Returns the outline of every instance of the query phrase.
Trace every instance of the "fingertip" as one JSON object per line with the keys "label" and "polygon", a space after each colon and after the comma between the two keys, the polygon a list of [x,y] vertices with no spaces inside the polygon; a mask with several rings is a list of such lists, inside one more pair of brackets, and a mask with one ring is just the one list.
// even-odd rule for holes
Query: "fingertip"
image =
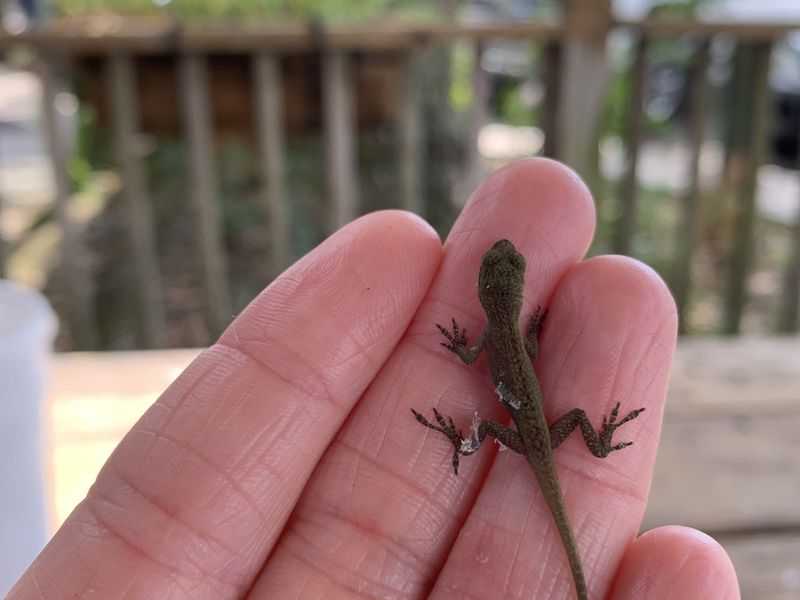
{"label": "fingertip", "polygon": [[[591,258],[576,265],[566,274],[559,287],[564,286],[564,291],[572,293],[559,299],[580,302],[585,300],[594,301],[603,312],[601,318],[607,322],[617,322],[621,327],[635,319],[638,323],[657,324],[665,328],[673,339],[677,333],[677,308],[673,297],[665,282],[655,270],[640,261],[626,256],[616,255],[604,255]],[[602,304],[596,301],[602,297]]]}
{"label": "fingertip", "polygon": [[[591,241],[595,225],[595,209],[590,190],[573,171],[561,163],[550,159],[536,157],[515,161],[493,172],[474,192],[448,238],[448,243],[455,240],[463,244],[465,235],[475,247],[476,261],[485,252],[487,243],[508,238],[524,256],[555,262],[554,269],[561,269],[582,257]],[[473,236],[474,231],[481,231],[481,236]]]}
{"label": "fingertip", "polygon": [[736,600],[741,597],[734,567],[727,553],[718,542],[703,532],[691,528],[679,526],[665,526],[648,531],[635,540],[628,548],[618,569],[611,595],[611,599],[648,598],[657,598],[665,600],[692,598],[712,598],[722,600]]}
{"label": "fingertip", "polygon": [[[558,161],[543,157],[531,157],[515,161],[494,171],[475,192],[472,196],[483,197],[491,197],[499,192],[503,192],[502,197],[512,197],[519,191],[530,193],[534,192],[547,197],[562,197],[565,201],[576,204],[577,212],[587,217],[587,221],[594,223],[595,209],[590,190],[578,174],[566,165]],[[536,196],[527,195],[527,201],[535,200]]]}

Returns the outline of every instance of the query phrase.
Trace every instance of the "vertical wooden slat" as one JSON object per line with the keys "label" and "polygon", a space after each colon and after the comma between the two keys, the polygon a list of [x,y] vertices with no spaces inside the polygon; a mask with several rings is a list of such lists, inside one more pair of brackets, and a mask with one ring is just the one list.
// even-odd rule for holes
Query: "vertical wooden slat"
{"label": "vertical wooden slat", "polygon": [[277,276],[288,264],[290,237],[290,221],[286,193],[284,151],[285,153],[281,71],[279,58],[273,54],[261,53],[253,56],[253,65],[255,100],[256,133],[259,150],[259,164],[262,187],[262,196],[269,224],[270,255],[269,259],[271,276]]}
{"label": "vertical wooden slat", "polygon": [[356,160],[356,134],[355,109],[352,68],[349,56],[339,49],[324,52],[322,66],[324,115],[326,139],[326,158],[331,206],[331,227],[335,230],[354,219],[357,215],[358,198],[358,182]]}
{"label": "vertical wooden slat", "polygon": [[[785,267],[783,277],[783,288],[779,311],[777,328],[780,333],[797,333],[800,329],[800,209],[795,216],[795,222],[791,228],[791,252]],[[798,153],[795,166],[798,172],[796,177],[800,178],[800,153]],[[800,137],[800,126],[794,134]]]}
{"label": "vertical wooden slat", "polygon": [[187,54],[179,59],[180,85],[185,116],[186,135],[188,143],[191,196],[196,214],[197,234],[203,270],[208,326],[213,337],[220,334],[232,319],[227,262],[225,254],[224,235],[220,206],[219,189],[213,143],[213,133],[209,94],[207,63],[204,57]]}
{"label": "vertical wooden slat", "polygon": [[543,152],[544,156],[554,158],[558,156],[557,139],[557,122],[560,81],[560,63],[561,59],[559,42],[551,41],[544,45],[542,60],[542,80],[545,87],[545,95],[542,108],[542,129],[544,133],[544,145]]}
{"label": "vertical wooden slat", "polygon": [[127,225],[134,276],[134,294],[137,299],[140,325],[137,333],[146,347],[163,347],[165,343],[165,327],[166,323],[164,301],[157,255],[155,229],[150,196],[143,165],[141,153],[137,147],[137,137],[139,133],[139,115],[134,61],[130,55],[113,55],[108,58],[108,74],[109,96],[112,103],[113,135],[117,158],[123,176],[123,187],[122,192],[128,219]]}
{"label": "vertical wooden slat", "polygon": [[763,159],[767,134],[767,112],[769,96],[768,75],[772,45],[768,42],[757,42],[747,49],[745,56],[749,64],[746,93],[750,96],[750,112],[747,130],[747,154],[745,160],[742,182],[738,187],[736,213],[730,256],[730,273],[725,305],[725,313],[722,328],[724,333],[735,334],[739,332],[741,319],[747,299],[747,280],[751,269],[754,249],[754,237],[756,210],[757,173]]}
{"label": "vertical wooden slat", "polygon": [[401,198],[400,202],[403,209],[425,216],[421,175],[420,158],[423,154],[422,143],[422,121],[418,71],[420,58],[420,53],[414,50],[410,50],[404,61],[403,84],[400,130],[400,155],[399,159],[400,169]]}
{"label": "vertical wooden slat", "polygon": [[634,60],[631,69],[631,90],[627,108],[626,131],[626,156],[627,162],[625,174],[620,186],[620,214],[615,233],[613,244],[614,253],[623,254],[629,254],[631,250],[631,242],[635,231],[637,217],[636,212],[637,186],[637,168],[640,145],[642,140],[644,111],[643,106],[644,73],[646,61],[647,47],[647,39],[642,35],[637,45]]}
{"label": "vertical wooden slat", "polygon": [[597,150],[599,129],[604,110],[608,75],[606,56],[606,44],[609,29],[612,23],[611,0],[565,0],[564,33],[561,49],[561,87],[559,93],[557,156],[581,175],[593,190],[598,186]]}
{"label": "vertical wooden slat", "polygon": [[700,198],[699,187],[699,164],[708,112],[709,96],[709,86],[707,78],[709,59],[709,43],[706,39],[699,48],[691,69],[689,86],[690,100],[690,109],[688,126],[690,153],[689,180],[687,189],[682,199],[682,212],[679,229],[676,233],[676,255],[671,285],[678,309],[680,334],[687,331],[686,315],[691,289],[691,277],[692,259],[696,242]]}
{"label": "vertical wooden slat", "polygon": [[785,333],[797,332],[800,328],[800,214],[797,214],[795,223],[791,229],[792,235],[792,253],[789,258],[784,273],[783,290],[778,325],[778,331]]}
{"label": "vertical wooden slat", "polygon": [[483,177],[483,162],[478,144],[479,134],[488,121],[489,113],[489,76],[482,64],[482,59],[485,48],[483,41],[477,41],[474,46],[474,55],[471,79],[472,83],[472,104],[470,110],[470,140],[468,166],[468,179],[470,183],[470,193],[479,183]]}
{"label": "vertical wooden slat", "polygon": [[72,190],[67,170],[68,162],[68,152],[61,127],[57,105],[59,93],[63,93],[63,88],[55,73],[54,58],[42,58],[37,65],[42,85],[42,103],[44,134],[55,181],[55,214],[61,233],[61,264],[59,279],[66,296],[67,318],[71,338],[76,349],[96,349],[98,342],[98,336],[94,303],[94,286],[89,273],[77,226],[72,217],[70,209]]}

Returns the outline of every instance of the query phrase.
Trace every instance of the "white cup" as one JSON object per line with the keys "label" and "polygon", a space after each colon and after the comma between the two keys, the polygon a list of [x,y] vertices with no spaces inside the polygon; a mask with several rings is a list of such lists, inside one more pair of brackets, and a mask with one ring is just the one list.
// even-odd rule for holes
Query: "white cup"
{"label": "white cup", "polygon": [[57,326],[55,315],[43,296],[7,281],[0,279],[0,597],[4,596],[47,542],[49,531],[49,495],[46,483],[44,403],[49,359]]}

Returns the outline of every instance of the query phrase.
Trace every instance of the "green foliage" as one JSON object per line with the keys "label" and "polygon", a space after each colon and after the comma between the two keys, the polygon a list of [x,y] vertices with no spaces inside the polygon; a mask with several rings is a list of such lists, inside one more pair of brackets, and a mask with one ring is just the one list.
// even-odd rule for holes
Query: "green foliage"
{"label": "green foliage", "polygon": [[701,6],[711,4],[720,0],[662,0],[651,9],[650,16],[661,18],[688,18],[693,17]]}
{"label": "green foliage", "polygon": [[69,15],[80,15],[111,12],[124,15],[167,15],[182,19],[242,19],[251,18],[296,19],[319,18],[328,21],[357,21],[376,17],[388,12],[419,13],[428,4],[417,0],[222,0],[116,0],[112,3],[101,0],[59,0],[56,4],[58,12]]}
{"label": "green foliage", "polygon": [[450,88],[449,92],[451,107],[458,112],[466,112],[470,108],[472,101],[473,93],[471,76],[474,62],[474,54],[472,47],[466,44],[457,44],[452,48],[450,58]]}

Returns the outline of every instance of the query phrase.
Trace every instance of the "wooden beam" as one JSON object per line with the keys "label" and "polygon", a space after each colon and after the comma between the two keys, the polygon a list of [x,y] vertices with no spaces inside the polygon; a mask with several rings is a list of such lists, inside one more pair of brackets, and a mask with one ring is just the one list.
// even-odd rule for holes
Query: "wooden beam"
{"label": "wooden beam", "polygon": [[48,25],[14,35],[0,32],[0,48],[23,45],[81,55],[94,55],[112,52],[125,52],[137,54],[154,54],[167,52],[208,53],[304,52],[320,44],[320,34],[326,48],[342,50],[397,51],[417,48],[421,45],[459,40],[468,41],[484,41],[495,38],[536,40],[543,41],[557,39],[563,30],[559,23],[538,21],[528,22],[509,21],[483,24],[462,24],[453,22],[411,23],[389,22],[351,25],[335,24],[312,28],[305,22],[216,24],[183,24],[169,19],[145,17],[110,18],[104,16],[93,18],[64,18],[55,20]]}
{"label": "wooden beam", "polygon": [[[299,52],[312,48],[319,40],[305,22],[288,22],[274,24],[252,23],[228,24],[182,24],[170,19],[147,17],[110,18],[104,15],[92,18],[59,18],[44,26],[19,34],[0,33],[0,48],[25,45],[42,50],[54,50],[80,55],[94,55],[112,52],[147,54],[181,51],[188,53],[250,53],[262,51]],[[323,29],[326,47],[339,49],[383,51],[410,49],[425,44],[453,41],[485,41],[498,38],[521,39],[544,42],[562,39],[565,29],[563,23],[542,21],[528,22],[509,21],[483,24],[465,24],[445,20],[431,23],[372,23],[364,25],[332,24]],[[739,40],[756,41],[775,41],[800,28],[799,21],[769,22],[700,21],[689,19],[648,19],[641,21],[612,21],[605,8],[606,0],[569,0],[567,21],[573,21],[576,14],[583,24],[593,27],[619,26],[638,30],[650,39],[692,35],[704,38],[719,34],[726,34]],[[598,13],[604,20],[592,24]],[[580,10],[573,11],[571,5],[581,4]]]}
{"label": "wooden beam", "polygon": [[333,50],[324,52],[322,65],[324,117],[326,141],[326,157],[331,207],[330,227],[332,231],[350,222],[357,216],[358,196],[358,181],[356,159],[356,148],[357,128],[355,118],[355,107],[352,72],[349,55],[341,51]]}
{"label": "wooden beam", "polygon": [[42,104],[44,132],[48,155],[52,166],[55,183],[55,212],[61,235],[61,263],[57,279],[65,293],[67,315],[62,314],[69,326],[69,335],[75,350],[89,350],[98,348],[98,336],[94,300],[94,285],[88,270],[87,259],[79,235],[78,228],[71,214],[72,187],[67,170],[69,158],[58,105],[65,93],[65,87],[56,74],[55,58],[45,57],[38,61],[37,68],[42,85]]}
{"label": "wooden beam", "polygon": [[194,55],[183,55],[179,61],[180,88],[185,116],[186,138],[188,145],[191,194],[195,215],[200,256],[203,275],[209,332],[213,338],[219,335],[231,321],[232,315],[223,225],[220,207],[219,189],[213,141],[213,133],[206,58]]}
{"label": "wooden beam", "polygon": [[137,103],[135,65],[130,55],[114,54],[108,58],[108,90],[112,105],[112,131],[118,164],[122,174],[123,187],[121,191],[127,214],[127,225],[134,277],[133,283],[140,323],[137,334],[145,347],[157,348],[165,346],[166,338],[165,332],[166,322],[164,300],[157,254],[155,228],[151,201],[140,148],[139,111]]}
{"label": "wooden beam", "polygon": [[284,155],[285,151],[282,88],[280,60],[276,54],[260,53],[252,57],[253,64],[256,128],[259,156],[259,167],[261,183],[261,193],[269,224],[269,270],[271,278],[277,276],[288,264],[290,237],[290,210],[286,195],[285,166]]}
{"label": "wooden beam", "polygon": [[779,40],[791,32],[800,28],[800,21],[732,21],[728,20],[702,21],[694,19],[682,18],[675,19],[653,18],[640,21],[616,21],[617,26],[628,27],[639,31],[651,39],[693,35],[704,39],[716,35],[724,34],[743,42],[766,42]]}

